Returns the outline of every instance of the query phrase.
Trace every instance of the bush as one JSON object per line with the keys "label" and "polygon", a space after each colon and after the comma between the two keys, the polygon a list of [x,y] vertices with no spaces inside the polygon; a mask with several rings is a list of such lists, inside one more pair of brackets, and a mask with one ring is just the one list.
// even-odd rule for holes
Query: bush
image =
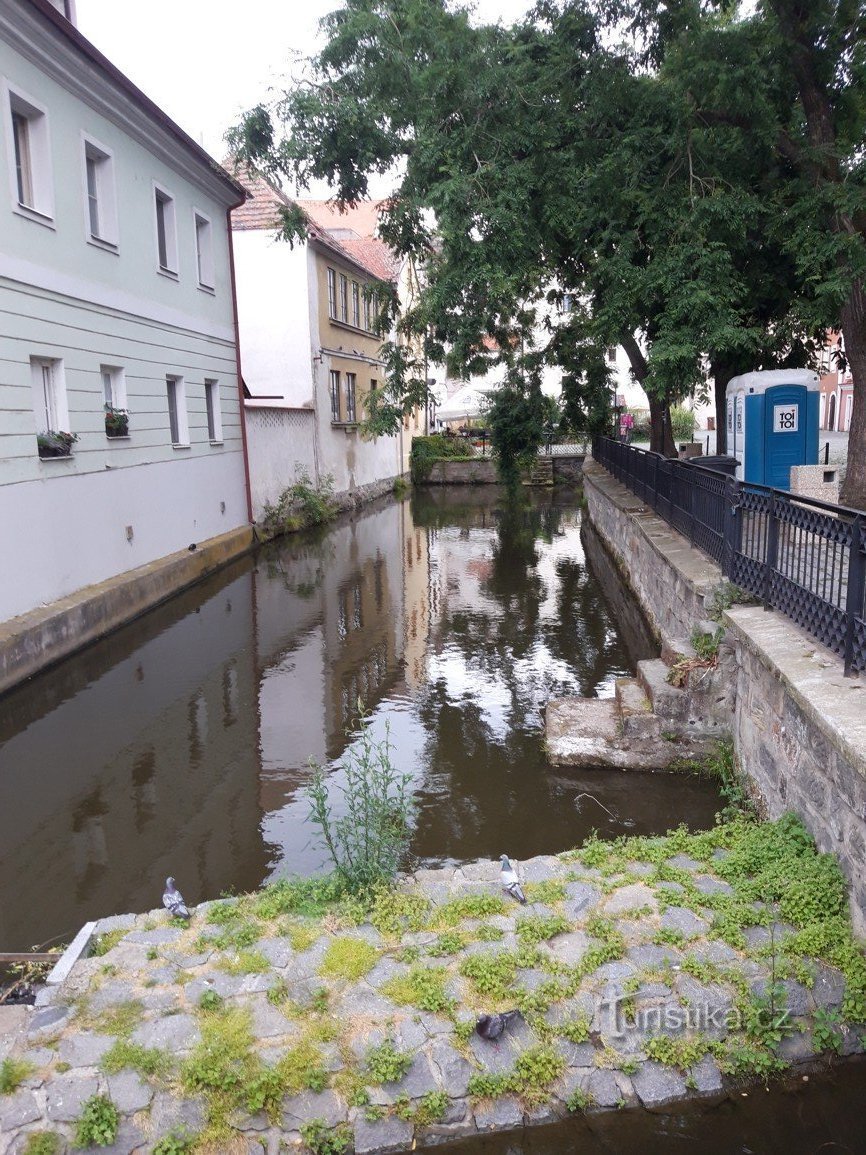
{"label": "bush", "polygon": [[413,482],[422,483],[428,478],[433,464],[436,460],[459,458],[465,458],[472,455],[471,446],[462,438],[445,434],[437,434],[428,436],[417,436],[413,438],[410,456],[410,468]]}
{"label": "bush", "polygon": [[[410,786],[412,776],[398,772],[391,761],[388,730],[383,741],[377,743],[373,738],[368,719],[362,714],[360,740],[346,750],[341,767],[344,783],[338,786],[327,780],[324,768],[314,763],[307,793],[310,803],[310,819],[320,830],[322,843],[328,851],[337,873],[345,882],[349,890],[356,892],[393,879],[408,848],[414,807]],[[343,817],[337,818],[333,815],[332,789],[342,796]]]}
{"label": "bush", "polygon": [[293,532],[306,527],[323,524],[333,519],[339,510],[334,500],[334,475],[328,474],[321,478],[318,485],[311,479],[306,469],[296,463],[296,479],[294,484],[283,490],[275,504],[265,503],[261,523],[264,530],[271,535]]}
{"label": "bush", "polygon": [[695,425],[695,418],[692,410],[681,406],[674,406],[670,410],[672,435],[675,442],[691,442],[693,437]]}

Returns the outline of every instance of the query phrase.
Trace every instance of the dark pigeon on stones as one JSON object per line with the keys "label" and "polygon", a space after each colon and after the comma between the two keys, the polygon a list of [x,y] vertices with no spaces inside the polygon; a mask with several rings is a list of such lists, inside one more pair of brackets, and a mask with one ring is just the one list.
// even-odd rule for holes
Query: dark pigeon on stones
{"label": "dark pigeon on stones", "polygon": [[180,892],[177,888],[173,877],[166,878],[166,888],[162,898],[163,904],[173,917],[177,917],[189,921],[190,917],[190,912]]}
{"label": "dark pigeon on stones", "polygon": [[476,1023],[476,1032],[482,1038],[493,1041],[500,1037],[512,1021],[520,1015],[520,1011],[516,1009],[510,1011],[493,1014],[484,1014],[479,1017]]}
{"label": "dark pigeon on stones", "polygon": [[526,904],[526,898],[518,880],[517,874],[513,869],[508,857],[504,853],[501,857],[501,883],[504,891],[521,904]]}

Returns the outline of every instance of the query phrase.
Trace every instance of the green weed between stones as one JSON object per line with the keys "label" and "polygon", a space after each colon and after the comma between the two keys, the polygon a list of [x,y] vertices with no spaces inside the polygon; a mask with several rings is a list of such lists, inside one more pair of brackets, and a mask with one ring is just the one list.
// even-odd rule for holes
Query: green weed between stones
{"label": "green weed between stones", "polygon": [[345,937],[335,939],[329,943],[318,973],[324,977],[341,978],[351,981],[356,981],[369,972],[379,959],[380,953],[375,947],[361,939]]}
{"label": "green weed between stones", "polygon": [[93,1095],[86,1101],[76,1125],[74,1146],[81,1148],[97,1146],[109,1146],[115,1142],[119,1126],[119,1114],[112,1100],[104,1095]]}
{"label": "green weed between stones", "polygon": [[322,1119],[314,1119],[301,1126],[301,1136],[304,1143],[314,1155],[342,1155],[350,1149],[353,1141],[352,1131],[348,1124],[342,1122],[333,1128]]}
{"label": "green weed between stones", "polygon": [[12,1094],[33,1071],[32,1065],[25,1061],[12,1058],[5,1058],[0,1065],[0,1094]]}
{"label": "green weed between stones", "polygon": [[459,953],[467,945],[468,937],[465,933],[455,930],[450,930],[442,933],[431,946],[427,948],[427,953],[432,956],[445,956]]}
{"label": "green weed between stones", "polygon": [[449,1097],[445,1091],[431,1091],[424,1095],[419,1101],[414,1111],[413,1122],[419,1126],[426,1126],[443,1121],[449,1105]]}
{"label": "green weed between stones", "polygon": [[454,1004],[446,992],[447,970],[443,967],[429,967],[419,964],[410,967],[408,974],[394,977],[380,987],[383,995],[399,1005],[411,1005],[421,1010],[436,1013],[451,1013]]}
{"label": "green weed between stones", "polygon": [[104,1034],[114,1035],[121,1039],[127,1039],[139,1025],[143,1019],[144,1011],[143,1004],[137,1000],[128,1000],[108,1009],[92,1019],[90,1024],[95,1031]]}
{"label": "green weed between stones", "polygon": [[537,945],[546,940],[570,930],[570,922],[562,916],[556,914],[548,916],[529,916],[518,919],[516,926],[516,933],[523,944]]}
{"label": "green weed between stones", "polygon": [[153,1148],[152,1155],[184,1155],[195,1147],[197,1140],[196,1135],[183,1131],[176,1131],[168,1134],[158,1141]]}
{"label": "green weed between stones", "polygon": [[124,938],[128,931],[124,929],[117,929],[98,936],[93,945],[91,952],[93,956],[101,957],[106,954],[111,950]]}
{"label": "green weed between stones", "polygon": [[544,880],[542,881],[525,883],[524,889],[528,902],[551,905],[563,901],[567,895],[565,884],[554,880]]}
{"label": "green weed between stones", "polygon": [[497,1075],[477,1072],[470,1076],[467,1090],[469,1095],[475,1098],[493,1098],[506,1093],[514,1093],[531,1102],[546,1099],[548,1089],[561,1074],[565,1067],[565,1060],[553,1047],[543,1044],[531,1048],[519,1055],[511,1072]]}
{"label": "green weed between stones", "polygon": [[432,924],[436,926],[453,927],[466,919],[482,918],[506,913],[507,908],[503,899],[497,895],[484,893],[459,897],[437,908]]}
{"label": "green weed between stones", "polygon": [[557,1030],[560,1035],[571,1043],[578,1044],[588,1041],[590,1037],[591,1021],[589,1016],[585,1011],[574,1016],[569,1022],[558,1025]]}
{"label": "green weed between stones", "polygon": [[265,973],[270,970],[270,962],[258,951],[249,949],[240,950],[232,957],[219,959],[216,964],[218,968],[226,973],[233,975],[260,973]]}
{"label": "green weed between stones", "polygon": [[479,941],[492,942],[501,940],[504,936],[504,931],[499,927],[488,923],[484,923],[477,928],[475,935]]}
{"label": "green weed between stones", "polygon": [[713,1047],[713,1042],[704,1036],[682,1037],[675,1038],[667,1035],[658,1035],[648,1040],[644,1047],[645,1052],[651,1059],[684,1072],[699,1062]]}
{"label": "green weed between stones", "polygon": [[146,1077],[154,1079],[165,1079],[169,1074],[173,1066],[171,1054],[157,1048],[148,1048],[134,1044],[124,1039],[119,1039],[103,1056],[100,1065],[105,1074],[116,1074],[125,1069],[131,1069]]}
{"label": "green weed between stones", "polygon": [[365,1061],[365,1069],[368,1079],[375,1084],[380,1084],[390,1082],[396,1082],[403,1078],[408,1071],[412,1061],[411,1055],[397,1050],[394,1045],[393,1040],[389,1038],[377,1046],[371,1048],[367,1053]]}
{"label": "green weed between stones", "polygon": [[23,1155],[58,1155],[60,1148],[60,1138],[57,1133],[46,1131],[38,1131],[29,1133]]}
{"label": "green weed between stones", "polygon": [[586,1111],[594,1105],[595,1100],[592,1094],[580,1088],[576,1088],[566,1101],[566,1106],[569,1111],[573,1113]]}

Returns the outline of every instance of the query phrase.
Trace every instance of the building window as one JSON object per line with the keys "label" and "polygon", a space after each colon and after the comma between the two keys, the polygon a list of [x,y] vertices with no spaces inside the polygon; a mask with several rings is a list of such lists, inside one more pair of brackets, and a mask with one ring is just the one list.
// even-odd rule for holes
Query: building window
{"label": "building window", "polygon": [[69,432],[69,416],[62,360],[37,357],[30,357],[32,400],[37,429],[37,444],[40,457],[69,456],[73,442],[78,438]]}
{"label": "building window", "polygon": [[158,264],[160,271],[177,275],[177,243],[174,198],[162,188],[154,186],[156,235],[158,258]]}
{"label": "building window", "polygon": [[371,331],[371,296],[369,290],[365,288],[363,293],[364,299],[364,330]]}
{"label": "building window", "polygon": [[360,292],[358,282],[352,281],[352,323],[355,327],[360,328]]}
{"label": "building window", "polygon": [[84,163],[86,226],[88,238],[114,247],[118,241],[116,202],[113,159],[111,153],[91,139],[84,137]]}
{"label": "building window", "polygon": [[336,274],[334,269],[328,267],[327,271],[328,291],[328,309],[329,317],[335,320],[337,316],[336,297]]}
{"label": "building window", "polygon": [[182,377],[166,376],[166,383],[171,442],[173,446],[189,446],[189,439],[188,418],[186,404],[185,384]]}
{"label": "building window", "polygon": [[10,88],[7,92],[7,121],[10,138],[9,143],[10,175],[14,201],[19,211],[26,215],[34,214],[38,218],[52,218],[54,209],[48,118],[44,108],[36,104],[19,92]]}
{"label": "building window", "polygon": [[344,322],[348,322],[348,279],[344,274],[340,274],[339,282],[340,292],[340,306],[339,319]]}
{"label": "building window", "polygon": [[115,366],[100,365],[100,373],[102,384],[106,435],[113,438],[126,436],[128,432],[128,414],[127,410],[125,376],[123,368]]}
{"label": "building window", "polygon": [[347,373],[345,394],[346,400],[346,421],[354,423],[356,420],[356,373]]}
{"label": "building window", "polygon": [[201,287],[214,289],[214,270],[212,228],[211,221],[196,210],[194,216],[194,222],[198,282]]}
{"label": "building window", "polygon": [[330,398],[331,410],[331,420],[334,422],[339,422],[341,418],[340,409],[340,372],[332,369],[329,373]]}
{"label": "building window", "polygon": [[205,393],[208,433],[209,440],[213,443],[222,441],[221,407],[220,403],[219,382],[215,379],[205,379]]}

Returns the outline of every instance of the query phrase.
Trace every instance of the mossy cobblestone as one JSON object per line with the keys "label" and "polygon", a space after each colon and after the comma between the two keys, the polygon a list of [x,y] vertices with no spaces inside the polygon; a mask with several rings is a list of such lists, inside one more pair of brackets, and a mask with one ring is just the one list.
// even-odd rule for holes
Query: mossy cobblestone
{"label": "mossy cobblestone", "polygon": [[[590,843],[580,850],[515,864],[531,901],[521,908],[500,893],[498,862],[420,871],[365,904],[314,884],[281,884],[254,895],[198,906],[188,927],[174,926],[163,911],[106,920],[97,927],[99,951],[76,963],[67,979],[0,1035],[6,1055],[22,1064],[23,1079],[0,1099],[0,1151],[24,1151],[30,1134],[52,1130],[62,1151],[71,1147],[85,1103],[108,1095],[120,1118],[113,1150],[152,1151],[170,1136],[194,1149],[276,1152],[281,1142],[302,1147],[324,1128],[342,1128],[357,1152],[399,1151],[491,1130],[543,1123],[572,1111],[659,1106],[687,1095],[721,1097],[741,1079],[766,1078],[788,1065],[862,1051],[866,1013],[866,963],[845,919],[839,880],[793,819],[765,825],[738,820],[701,834]],[[517,1006],[523,1014],[495,1044],[472,1031],[476,1015]]]}

